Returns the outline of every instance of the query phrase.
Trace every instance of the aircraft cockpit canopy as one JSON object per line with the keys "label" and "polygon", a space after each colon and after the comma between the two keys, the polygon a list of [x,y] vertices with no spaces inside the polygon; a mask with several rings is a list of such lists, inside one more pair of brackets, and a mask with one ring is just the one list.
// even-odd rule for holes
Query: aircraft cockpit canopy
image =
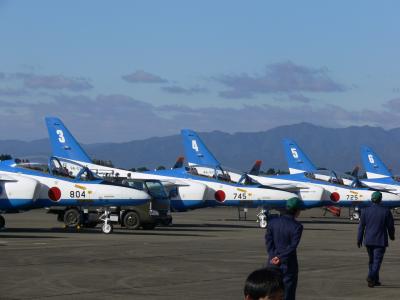
{"label": "aircraft cockpit canopy", "polygon": [[194,165],[186,168],[187,172],[193,175],[199,176],[203,176],[229,182],[231,181],[231,177],[228,171],[227,171],[220,166],[216,167],[212,166],[206,166]]}
{"label": "aircraft cockpit canopy", "polygon": [[51,157],[47,164],[43,163],[39,163],[27,162],[16,161],[15,167],[24,169],[31,170],[53,175],[54,176],[59,177],[76,180],[91,181],[98,180],[102,179],[98,177],[86,167],[71,161],[64,161],[55,157]]}
{"label": "aircraft cockpit canopy", "polygon": [[77,180],[87,181],[102,180],[101,178],[96,175],[90,170],[86,167],[70,160],[62,159],[55,157],[51,157],[49,160],[48,167],[52,175],[58,176],[65,177]]}

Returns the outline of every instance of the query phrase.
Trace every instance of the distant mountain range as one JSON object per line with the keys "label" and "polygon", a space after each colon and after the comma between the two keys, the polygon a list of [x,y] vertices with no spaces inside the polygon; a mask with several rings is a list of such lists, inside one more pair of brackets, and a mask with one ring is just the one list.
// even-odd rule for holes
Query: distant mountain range
{"label": "distant mountain range", "polygon": [[[323,167],[340,171],[349,171],[356,165],[360,165],[359,147],[363,144],[371,146],[382,158],[395,174],[400,174],[399,148],[400,150],[400,128],[385,130],[381,128],[368,126],[340,128],[327,128],[306,123],[282,126],[266,131],[230,134],[218,131],[199,133],[209,148],[223,165],[240,170],[248,170],[257,159],[261,159],[263,163],[262,169],[274,168],[286,170],[287,166],[283,153],[282,138],[293,138],[307,154],[317,167]],[[155,168],[162,165],[168,168],[172,166],[178,156],[183,156],[183,148],[181,139],[179,135],[163,137],[155,137],[147,139],[121,143],[83,144],[83,147],[92,158],[112,161],[115,166],[126,168],[141,167]],[[14,157],[43,160],[50,155],[50,146],[47,138],[28,142],[13,140],[6,140],[0,141],[0,153],[10,154]]]}

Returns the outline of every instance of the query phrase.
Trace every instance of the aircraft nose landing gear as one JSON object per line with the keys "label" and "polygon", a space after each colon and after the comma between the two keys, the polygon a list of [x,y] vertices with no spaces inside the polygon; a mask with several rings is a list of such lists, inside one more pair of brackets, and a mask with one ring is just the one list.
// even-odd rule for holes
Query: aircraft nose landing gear
{"label": "aircraft nose landing gear", "polygon": [[259,224],[260,228],[266,228],[268,223],[267,220],[267,215],[268,211],[263,208],[262,208],[257,215],[257,221]]}
{"label": "aircraft nose landing gear", "polygon": [[102,226],[102,229],[103,233],[108,234],[112,233],[113,229],[113,225],[111,224],[110,213],[111,213],[109,209],[107,208],[106,208],[103,213],[100,217],[99,219],[104,222]]}
{"label": "aircraft nose landing gear", "polygon": [[350,220],[356,220],[356,221],[360,220],[360,209],[357,207],[353,207],[355,208],[351,211],[350,212]]}

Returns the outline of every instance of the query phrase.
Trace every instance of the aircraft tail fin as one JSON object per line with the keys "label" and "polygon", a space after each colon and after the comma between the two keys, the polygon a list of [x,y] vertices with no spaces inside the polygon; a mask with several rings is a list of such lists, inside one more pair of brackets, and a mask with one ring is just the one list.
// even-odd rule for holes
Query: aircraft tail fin
{"label": "aircraft tail fin", "polygon": [[90,163],[92,162],[90,158],[87,154],[82,148],[67,128],[59,118],[53,117],[46,117],[45,120],[47,127],[52,149],[53,156],[84,162]]}
{"label": "aircraft tail fin", "polygon": [[357,167],[356,165],[350,175],[353,177],[358,178],[359,176],[359,170],[360,168],[357,164]]}
{"label": "aircraft tail fin", "polygon": [[392,177],[392,174],[387,167],[376,153],[370,148],[366,146],[362,146],[361,149],[361,155],[363,166],[367,174],[367,178],[370,179],[381,178]]}
{"label": "aircraft tail fin", "polygon": [[308,172],[314,172],[318,169],[315,166],[307,156],[296,143],[292,140],[288,139],[283,140],[286,158],[288,163],[289,169],[290,174],[294,174]]}
{"label": "aircraft tail fin", "polygon": [[183,167],[184,162],[184,158],[185,157],[182,156],[178,157],[173,167],[171,168],[174,169],[179,169]]}
{"label": "aircraft tail fin", "polygon": [[254,175],[259,175],[262,163],[262,161],[260,160],[256,160],[253,166],[249,172],[249,174]]}
{"label": "aircraft tail fin", "polygon": [[189,165],[196,165],[212,167],[219,167],[220,165],[219,161],[215,158],[211,152],[206,146],[197,134],[197,133],[191,130],[187,129],[181,130],[181,135],[183,139],[185,154],[186,159]]}

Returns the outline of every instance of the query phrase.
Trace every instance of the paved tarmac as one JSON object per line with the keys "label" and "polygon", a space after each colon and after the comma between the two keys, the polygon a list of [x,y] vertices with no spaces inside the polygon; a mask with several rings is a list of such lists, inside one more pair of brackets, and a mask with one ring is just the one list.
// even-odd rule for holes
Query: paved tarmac
{"label": "paved tarmac", "polygon": [[[111,236],[101,233],[100,228],[77,231],[65,231],[52,215],[48,215],[42,210],[5,216],[8,228],[0,233],[0,299],[210,299],[243,299],[243,283],[248,274],[265,263],[264,230],[258,228],[254,220],[255,216],[253,209],[248,213],[249,221],[237,221],[237,209],[213,208],[184,213],[174,214],[174,225],[149,231],[142,230],[132,231],[117,228]],[[400,299],[400,238],[391,244],[387,251],[381,273],[382,287],[368,288],[366,283],[367,265],[366,250],[356,248],[356,234],[357,224],[345,218],[323,217],[320,208],[303,213],[301,219],[305,229],[298,252],[300,269],[297,299]],[[400,220],[396,220],[397,228]]]}

